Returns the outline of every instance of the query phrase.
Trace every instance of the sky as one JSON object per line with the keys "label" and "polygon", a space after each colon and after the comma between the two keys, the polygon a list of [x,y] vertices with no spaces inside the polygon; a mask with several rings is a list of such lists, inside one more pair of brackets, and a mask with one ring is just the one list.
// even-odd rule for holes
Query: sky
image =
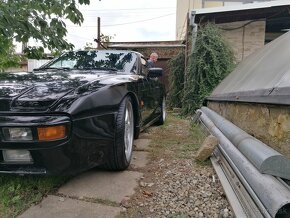
{"label": "sky", "polygon": [[81,27],[68,22],[67,23],[67,28],[68,32],[67,37],[68,41],[74,44],[76,49],[81,49],[89,42],[94,43],[92,39],[97,38],[97,17],[101,17],[101,33],[114,37],[111,41],[119,42],[142,41],[160,41],[175,40],[176,6],[176,0],[91,0],[91,4],[87,6],[82,5],[78,6],[84,17],[84,21]]}

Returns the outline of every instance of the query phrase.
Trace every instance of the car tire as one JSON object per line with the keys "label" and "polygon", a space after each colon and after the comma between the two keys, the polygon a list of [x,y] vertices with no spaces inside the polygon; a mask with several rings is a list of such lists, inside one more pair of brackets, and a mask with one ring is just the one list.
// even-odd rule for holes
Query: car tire
{"label": "car tire", "polygon": [[165,123],[166,117],[166,99],[167,98],[163,97],[160,108],[161,108],[161,112],[159,113],[161,113],[159,118],[157,122],[156,121],[156,125],[163,125]]}
{"label": "car tire", "polygon": [[121,103],[117,113],[116,122],[116,129],[115,142],[113,146],[112,151],[108,158],[107,164],[105,166],[106,169],[113,170],[123,170],[127,169],[130,164],[132,156],[133,147],[134,133],[134,118],[132,102],[130,97],[125,97]]}

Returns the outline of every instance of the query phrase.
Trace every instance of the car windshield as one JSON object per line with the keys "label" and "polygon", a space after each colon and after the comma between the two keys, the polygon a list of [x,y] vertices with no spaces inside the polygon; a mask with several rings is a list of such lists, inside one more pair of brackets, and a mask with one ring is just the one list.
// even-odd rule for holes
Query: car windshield
{"label": "car windshield", "polygon": [[58,58],[47,64],[39,68],[39,70],[46,69],[57,69],[68,70],[72,69],[81,70],[98,70],[111,71],[136,72],[136,62],[137,58],[136,54],[131,52],[121,51],[110,51],[102,50],[100,51],[83,51],[69,52],[65,53]]}

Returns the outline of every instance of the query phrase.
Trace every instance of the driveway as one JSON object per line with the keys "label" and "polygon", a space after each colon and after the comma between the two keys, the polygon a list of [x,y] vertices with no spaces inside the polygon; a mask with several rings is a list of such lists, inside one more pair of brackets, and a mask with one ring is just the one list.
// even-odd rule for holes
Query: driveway
{"label": "driveway", "polygon": [[18,217],[21,218],[43,218],[60,217],[65,218],[78,217],[87,218],[96,217],[109,218],[117,216],[122,210],[126,210],[125,207],[120,207],[121,205],[126,206],[126,203],[134,193],[134,189],[139,185],[138,181],[144,176],[140,169],[144,168],[148,161],[150,139],[148,139],[148,134],[143,133],[138,140],[135,140],[134,145],[133,159],[130,167],[128,170],[120,172],[113,172],[93,170],[84,173],[74,178],[60,188],[57,193],[46,197],[38,204],[30,208]]}

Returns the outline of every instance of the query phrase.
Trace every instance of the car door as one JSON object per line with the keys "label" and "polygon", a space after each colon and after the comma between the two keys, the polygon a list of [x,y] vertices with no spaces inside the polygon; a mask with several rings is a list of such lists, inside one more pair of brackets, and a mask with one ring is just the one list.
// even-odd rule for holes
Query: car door
{"label": "car door", "polygon": [[146,65],[146,61],[142,56],[141,58],[141,69],[142,81],[139,81],[139,85],[140,103],[141,108],[142,124],[143,126],[150,122],[154,117],[154,109],[155,111],[157,105],[156,102],[156,82],[154,78],[150,78],[146,75],[148,75],[148,69]]}

